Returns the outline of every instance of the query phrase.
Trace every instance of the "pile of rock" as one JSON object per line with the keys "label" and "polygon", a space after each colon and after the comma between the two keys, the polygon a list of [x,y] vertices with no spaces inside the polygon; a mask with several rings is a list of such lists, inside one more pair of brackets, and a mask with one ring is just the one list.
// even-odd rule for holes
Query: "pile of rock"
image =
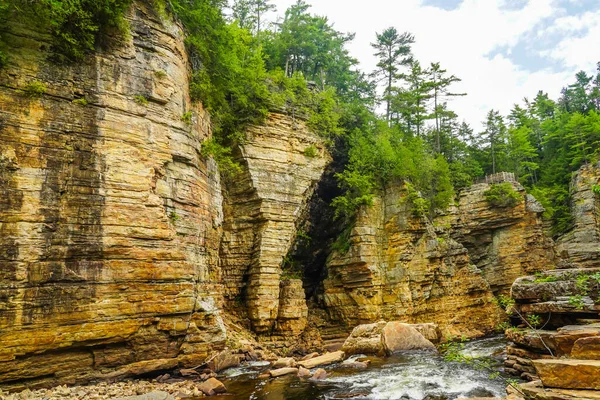
{"label": "pile of rock", "polygon": [[550,271],[540,275],[520,278],[512,286],[512,296],[516,302],[514,310],[522,319],[530,321],[534,314],[538,323],[546,325],[546,329],[510,329],[506,331],[507,337],[512,343],[507,350],[508,356],[505,363],[506,371],[533,381],[519,386],[522,393],[509,388],[515,398],[548,399],[558,400],[567,399],[600,399],[600,326],[598,293],[600,269],[596,268],[574,269]]}
{"label": "pile of rock", "polygon": [[226,392],[225,386],[215,378],[210,378],[203,382],[199,382],[191,380],[181,380],[168,383],[166,382],[137,380],[133,380],[114,383],[103,382],[95,385],[68,387],[64,385],[48,389],[31,390],[27,389],[19,393],[7,393],[0,391],[0,399],[7,400],[106,400],[126,400],[173,400],[194,397],[208,396]]}

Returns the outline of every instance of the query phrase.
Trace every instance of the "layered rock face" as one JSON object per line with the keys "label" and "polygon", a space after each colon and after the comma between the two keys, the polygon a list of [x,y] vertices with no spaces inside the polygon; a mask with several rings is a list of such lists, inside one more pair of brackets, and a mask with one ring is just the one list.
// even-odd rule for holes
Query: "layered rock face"
{"label": "layered rock face", "polygon": [[[525,271],[538,271],[553,267],[554,259],[551,240],[544,236],[541,216],[542,208],[529,196],[512,209],[492,208],[485,199],[484,192],[489,188],[489,184],[479,184],[462,192],[458,206],[447,215],[437,219],[432,223],[412,216],[405,194],[399,185],[389,188],[375,203],[373,207],[362,210],[350,236],[350,249],[346,254],[334,253],[328,264],[328,277],[324,283],[326,304],[334,319],[344,320],[349,327],[382,319],[412,322],[436,322],[445,335],[480,336],[494,329],[501,318],[494,300],[494,294],[508,291],[513,280]],[[524,189],[514,182],[515,189],[523,193]]]}
{"label": "layered rock face", "polygon": [[[98,53],[81,64],[69,67],[52,65],[45,58],[49,37],[14,24],[6,35],[12,57],[10,66],[0,71],[0,338],[0,386],[12,388],[90,381],[94,378],[119,377],[184,364],[197,365],[211,349],[224,346],[225,332],[219,313],[223,299],[218,257],[222,221],[220,180],[215,163],[198,156],[202,141],[210,136],[208,115],[198,106],[191,105],[188,92],[188,65],[180,27],[160,21],[143,3],[136,3],[128,16],[132,35],[120,48]],[[42,82],[48,89],[41,97],[28,96],[27,86],[33,82]],[[182,122],[182,114],[192,111],[194,116],[191,124]]]}
{"label": "layered rock face", "polygon": [[[243,165],[244,172],[227,183],[224,231],[221,255],[227,298],[234,307],[236,302],[246,304],[254,332],[265,334],[272,332],[279,317],[278,331],[296,333],[298,327],[291,329],[291,312],[303,317],[307,310],[302,288],[285,284],[280,292],[281,266],[297,235],[297,226],[324,171],[331,159],[319,137],[309,131],[304,122],[279,114],[272,114],[265,125],[250,128],[247,133],[247,140],[240,148],[239,160]],[[315,147],[317,156],[305,156],[306,148]],[[295,301],[300,308],[290,311],[288,301]]]}
{"label": "layered rock face", "polygon": [[545,232],[542,216],[544,210],[540,203],[532,196],[527,194],[519,183],[511,181],[513,188],[523,196],[524,200],[519,202],[515,207],[493,207],[486,201],[484,192],[490,188],[488,183],[477,184],[461,192],[457,212],[451,219],[451,236],[467,248],[472,262],[483,272],[483,276],[495,294],[508,294],[511,286],[515,279],[525,274],[530,274],[555,268],[557,262],[552,239]]}
{"label": "layered rock face", "polygon": [[535,399],[543,393],[557,399],[584,398],[600,398],[600,264],[599,257],[600,239],[599,200],[592,188],[600,182],[600,169],[598,165],[586,165],[575,174],[571,187],[574,229],[556,241],[563,268],[517,279],[512,287],[511,294],[515,302],[514,309],[521,323],[525,318],[531,326],[531,321],[540,321],[528,328],[507,331],[508,338],[513,342],[508,348],[509,357],[507,371],[531,380],[540,378],[542,382],[533,382],[522,387],[523,392]]}
{"label": "layered rock face", "polygon": [[600,266],[600,253],[599,249],[600,241],[600,197],[593,192],[594,185],[600,185],[600,163],[585,165],[575,174],[571,183],[572,202],[571,208],[574,219],[574,228],[568,233],[560,238],[557,242],[557,249],[561,257],[565,262],[564,268],[584,268]]}

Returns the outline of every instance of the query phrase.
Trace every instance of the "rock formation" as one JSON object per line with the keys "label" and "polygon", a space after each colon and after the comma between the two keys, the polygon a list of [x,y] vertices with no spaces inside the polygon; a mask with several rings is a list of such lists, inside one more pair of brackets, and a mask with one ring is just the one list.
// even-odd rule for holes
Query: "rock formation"
{"label": "rock formation", "polygon": [[[281,266],[297,234],[298,224],[310,198],[327,165],[331,160],[319,137],[309,131],[304,122],[274,113],[264,126],[251,128],[247,133],[248,137],[246,143],[242,145],[239,160],[244,166],[244,172],[227,184],[226,201],[224,206],[225,218],[221,257],[227,297],[231,302],[242,301],[248,306],[248,314],[254,330],[259,333],[270,333],[279,318],[278,330],[296,335],[304,326],[293,326],[292,320],[304,316],[307,310],[301,285],[290,283],[283,284],[280,294]],[[318,149],[318,155],[312,158],[304,154],[311,145]],[[292,311],[290,305],[301,307]]]}
{"label": "rock formation", "polygon": [[[229,300],[240,285],[247,285],[248,312],[258,332],[276,326],[282,333],[299,334],[306,324],[306,306],[300,281],[280,282],[280,265],[296,232],[295,226],[329,158],[320,139],[297,120],[281,115],[272,115],[264,126],[250,128],[247,141],[239,151],[245,172],[223,191],[216,163],[199,155],[202,143],[211,136],[210,119],[199,103],[192,103],[188,92],[190,71],[181,28],[155,14],[145,2],[135,2],[128,17],[132,36],[123,44],[95,54],[78,66],[56,66],[46,60],[49,36],[14,23],[6,35],[12,54],[10,66],[0,71],[0,343],[0,387],[16,389],[121,377],[201,364],[211,353],[224,348],[228,332],[223,318],[225,293]],[[42,96],[28,96],[26,87],[33,82],[48,88]],[[321,151],[315,158],[303,155],[309,145]]]}
{"label": "rock formation", "polygon": [[[210,117],[201,104],[192,102],[189,93],[190,68],[181,27],[155,14],[146,2],[135,1],[127,17],[132,33],[123,43],[97,52],[78,65],[58,66],[46,61],[50,37],[13,21],[5,35],[12,56],[9,65],[0,71],[0,344],[0,387],[11,390],[121,378],[177,368],[189,369],[211,360],[215,370],[232,363],[219,357],[234,333],[278,346],[304,335],[320,342],[320,334],[308,318],[307,291],[319,313],[328,315],[321,326],[346,332],[360,324],[385,320],[438,323],[443,335],[480,336],[493,330],[501,319],[493,295],[505,293],[516,277],[555,267],[551,240],[544,236],[540,205],[529,195],[511,209],[492,208],[482,194],[490,186],[482,183],[462,192],[458,204],[432,222],[413,216],[401,182],[389,186],[370,208],[362,209],[349,237],[349,251],[331,253],[324,270],[329,243],[312,243],[323,248],[307,257],[321,262],[303,266],[304,280],[284,268],[311,217],[322,216],[321,226],[329,222],[331,213],[317,210],[329,201],[315,194],[331,159],[322,140],[302,120],[273,112],[263,124],[248,128],[246,140],[233,152],[243,172],[222,180],[215,160],[201,156],[202,143],[211,136]],[[575,198],[582,215],[573,234],[560,242],[560,251],[582,268],[595,260],[589,236],[599,208],[590,192]],[[593,170],[576,181],[582,191],[592,180]],[[32,84],[45,88],[44,93],[27,93]],[[303,366],[333,361],[316,358]],[[333,181],[334,168],[329,168],[326,181]],[[338,229],[325,229],[324,237]]]}
{"label": "rock formation", "polygon": [[413,216],[405,193],[399,184],[389,187],[384,194],[375,200],[374,205],[361,211],[349,239],[351,246],[346,254],[334,253],[328,264],[328,278],[324,281],[325,302],[334,319],[341,319],[350,327],[383,319],[411,322],[436,322],[445,335],[480,336],[491,331],[497,326],[500,317],[493,295],[507,292],[515,278],[525,273],[554,268],[554,255],[551,240],[544,235],[541,215],[543,208],[530,196],[525,196],[523,188],[517,183],[513,183],[515,189],[523,194],[523,200],[510,209],[493,207],[485,200],[484,193],[490,186],[484,182],[461,192],[459,204],[446,215],[439,217],[430,224],[427,220]]}
{"label": "rock formation", "polygon": [[575,398],[600,398],[600,345],[600,265],[598,260],[600,252],[600,201],[591,188],[600,182],[600,165],[585,165],[574,176],[571,187],[574,226],[572,230],[557,240],[561,269],[518,278],[512,286],[511,294],[515,302],[513,309],[521,328],[508,329],[507,336],[512,342],[508,349],[507,371],[530,380],[542,379],[522,386],[522,391],[532,398],[570,399]]}

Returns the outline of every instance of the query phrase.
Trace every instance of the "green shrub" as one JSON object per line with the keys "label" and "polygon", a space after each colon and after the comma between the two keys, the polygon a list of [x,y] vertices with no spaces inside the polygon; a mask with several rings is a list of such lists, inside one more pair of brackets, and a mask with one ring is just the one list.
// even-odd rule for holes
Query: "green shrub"
{"label": "green shrub", "polygon": [[181,118],[181,121],[186,122],[184,123],[191,124],[192,122],[193,116],[193,112],[189,111],[185,113],[184,113]]}
{"label": "green shrub", "polygon": [[201,153],[203,157],[213,157],[217,164],[221,173],[226,177],[231,177],[242,172],[242,166],[234,160],[231,154],[233,149],[221,145],[213,138],[210,139],[202,143]]}
{"label": "green shrub", "polygon": [[311,145],[304,150],[304,154],[306,157],[313,158],[317,157],[319,153],[317,147],[313,145]]}
{"label": "green shrub", "polygon": [[29,83],[28,83],[26,87],[24,89],[24,93],[29,97],[40,97],[44,95],[47,91],[47,87],[45,83],[38,81],[33,81]]}
{"label": "green shrub", "polygon": [[73,99],[72,103],[79,105],[84,106],[88,105],[88,101],[84,98]]}
{"label": "green shrub", "polygon": [[576,308],[576,309],[581,310],[585,307],[585,303],[582,295],[573,295],[575,296],[570,296],[568,300],[568,304]]}
{"label": "green shrub", "polygon": [[117,32],[124,34],[127,30],[127,25],[123,17],[132,0],[71,0],[67,1],[47,0],[26,1],[18,0],[8,0],[9,11],[15,12],[17,15],[36,22],[47,28],[53,39],[52,44],[53,60],[60,62],[74,62],[83,59],[87,53],[92,52],[103,39],[109,36],[115,37],[107,34]]}
{"label": "green shrub", "polygon": [[166,77],[167,75],[167,73],[163,70],[156,70],[154,73],[157,78],[162,79]]}
{"label": "green shrub", "polygon": [[544,275],[543,273],[539,272],[535,274],[536,278],[533,283],[545,283],[554,282],[558,281],[558,277],[554,275]]}
{"label": "green shrub", "polygon": [[504,183],[496,184],[492,184],[490,188],[483,193],[487,201],[493,206],[502,208],[513,207],[517,205],[523,199],[521,194],[516,191],[511,183],[506,182]]}
{"label": "green shrub", "polygon": [[134,97],[134,101],[138,104],[143,106],[147,106],[149,104],[148,100],[145,96],[141,95],[135,95]]}
{"label": "green shrub", "polygon": [[594,194],[600,195],[600,185],[593,185],[592,188],[593,193],[596,193]]}

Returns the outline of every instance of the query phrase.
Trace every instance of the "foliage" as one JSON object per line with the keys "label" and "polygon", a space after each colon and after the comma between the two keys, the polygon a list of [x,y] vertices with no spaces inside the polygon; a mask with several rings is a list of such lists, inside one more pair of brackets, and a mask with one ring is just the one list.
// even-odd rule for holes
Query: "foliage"
{"label": "foliage", "polygon": [[582,295],[573,295],[575,296],[570,296],[568,300],[568,304],[574,307],[579,310],[580,310],[584,309],[585,305],[585,303]]}
{"label": "foliage", "polygon": [[342,255],[347,254],[350,249],[352,245],[351,239],[351,235],[353,227],[353,222],[346,222],[346,227],[336,239],[332,245],[332,250],[337,252]]}
{"label": "foliage", "polygon": [[233,176],[241,172],[241,166],[232,158],[232,149],[221,145],[213,138],[209,139],[202,143],[201,153],[203,157],[212,157],[216,162],[221,172],[227,177]]}
{"label": "foliage", "polygon": [[492,206],[501,208],[512,207],[516,206],[522,199],[522,197],[514,188],[512,184],[508,182],[497,184],[492,184],[489,189],[484,192],[484,195],[486,199]]}
{"label": "foliage", "polygon": [[167,73],[163,70],[156,70],[154,73],[157,78],[161,79],[166,77],[167,75]]}
{"label": "foliage", "polygon": [[134,97],[134,101],[138,104],[143,106],[147,106],[149,103],[148,99],[145,96],[141,95],[135,95]]}
{"label": "foliage", "polygon": [[593,185],[592,188],[593,193],[597,194],[595,195],[600,195],[600,185]]}
{"label": "foliage", "polygon": [[84,106],[88,105],[88,100],[87,102],[86,98],[82,97],[82,98],[75,99],[71,102],[78,105]]}
{"label": "foliage", "polygon": [[192,122],[193,117],[193,113],[192,111],[188,111],[181,116],[181,121],[185,122],[187,124],[191,124]]}
{"label": "foliage", "polygon": [[535,328],[537,328],[542,325],[542,319],[540,315],[534,314],[530,314],[525,317],[528,323]]}
{"label": "foliage", "polygon": [[34,98],[43,96],[47,91],[47,87],[45,83],[38,81],[30,81],[26,86],[23,91],[24,92],[26,96]]}
{"label": "foliage", "polygon": [[25,1],[19,0],[7,0],[9,11],[14,13],[19,17],[36,23],[49,30],[53,36],[52,50],[54,60],[60,62],[71,62],[78,61],[84,58],[86,54],[94,50],[99,43],[110,33],[116,32],[122,34],[127,31],[127,25],[123,16],[125,11],[129,6],[132,0],[72,0],[68,1],[48,0]]}
{"label": "foliage", "polygon": [[513,308],[515,304],[515,300],[509,296],[504,295],[500,294],[499,296],[495,298],[495,302],[503,309],[508,313],[510,313]]}
{"label": "foliage", "polygon": [[554,275],[544,275],[543,273],[539,272],[535,274],[536,278],[533,283],[545,283],[554,282],[558,281],[558,277]]}
{"label": "foliage", "polygon": [[313,145],[312,145],[304,149],[303,153],[306,157],[313,158],[317,157],[319,153],[317,147]]}

